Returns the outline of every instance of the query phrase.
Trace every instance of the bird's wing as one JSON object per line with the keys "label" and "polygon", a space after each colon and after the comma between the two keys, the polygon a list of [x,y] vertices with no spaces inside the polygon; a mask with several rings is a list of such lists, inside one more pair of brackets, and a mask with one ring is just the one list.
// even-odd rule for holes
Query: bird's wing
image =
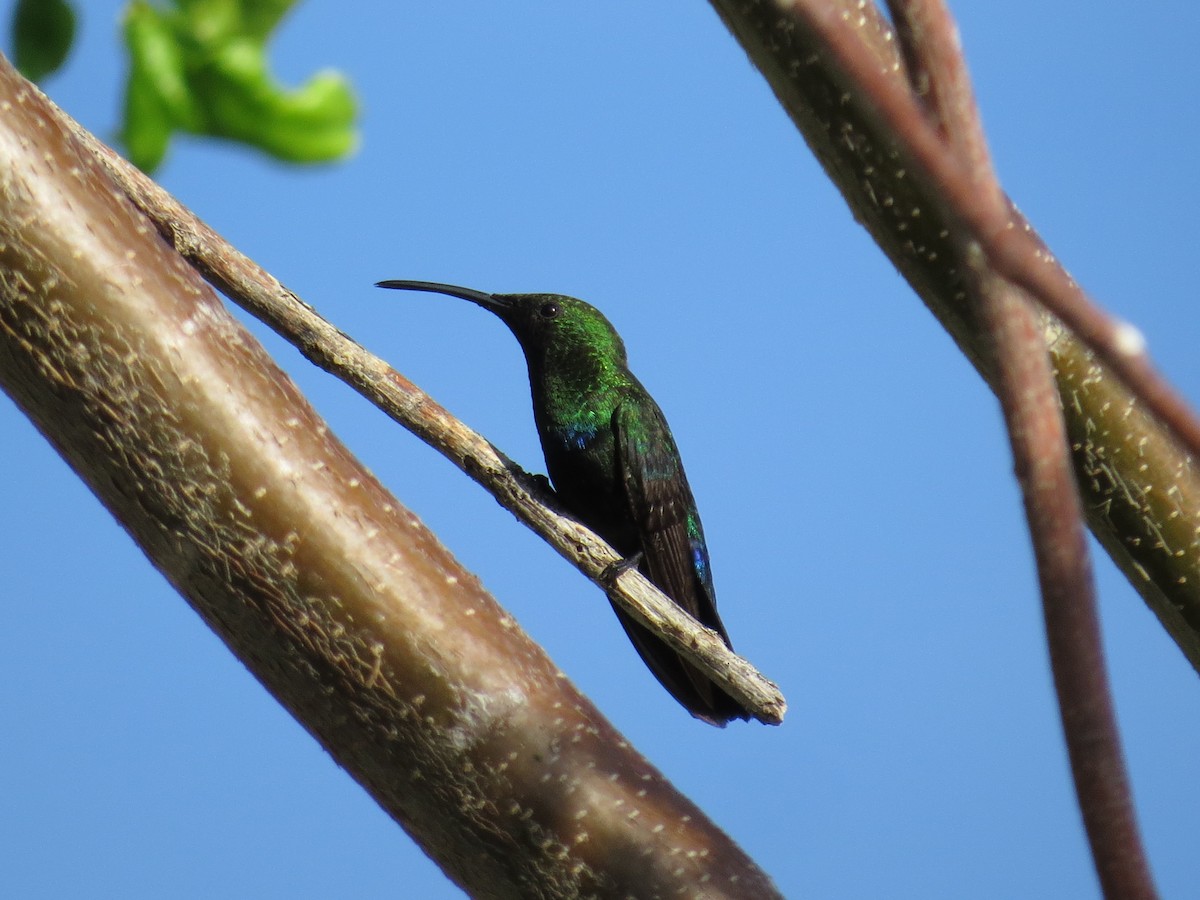
{"label": "bird's wing", "polygon": [[617,455],[626,502],[638,532],[644,557],[643,570],[649,579],[705,626],[717,630],[728,644],[728,638],[717,614],[707,552],[694,501],[673,440],[661,411],[651,402],[628,400],[618,404],[613,418]]}
{"label": "bird's wing", "polygon": [[[660,410],[643,397],[620,402],[613,416],[616,451],[625,500],[638,534],[643,557],[640,567],[643,573],[676,603],[704,625],[717,631],[728,646],[730,642],[716,610],[707,552],[695,505],[672,437]],[[717,685],[614,603],[614,609],[643,660],[669,692],[695,716],[721,727],[732,718],[748,719],[749,712]]]}

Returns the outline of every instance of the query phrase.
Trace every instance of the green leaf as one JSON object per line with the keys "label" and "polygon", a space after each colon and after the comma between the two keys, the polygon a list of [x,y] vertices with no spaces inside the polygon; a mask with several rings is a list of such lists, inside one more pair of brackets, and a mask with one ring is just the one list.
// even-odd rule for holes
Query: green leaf
{"label": "green leaf", "polygon": [[14,60],[18,69],[30,80],[41,81],[60,67],[68,56],[74,38],[76,19],[74,11],[66,0],[19,0],[14,10],[12,25],[14,37]]}
{"label": "green leaf", "polygon": [[193,100],[183,53],[170,21],[147,3],[138,0],[127,7],[124,22],[124,35],[130,54],[130,73],[125,96],[125,116],[121,136],[131,161],[145,171],[151,171],[160,164],[167,150],[172,132],[181,128],[197,129],[203,119]]}
{"label": "green leaf", "polygon": [[124,142],[132,160],[147,171],[160,163],[174,130],[221,137],[254,146],[279,159],[301,163],[322,162],[342,158],[356,147],[357,102],[343,75],[328,71],[318,72],[299,88],[289,89],[279,84],[270,72],[266,46],[270,33],[296,0],[176,0],[173,6],[161,7],[142,0],[133,0],[127,8],[124,32],[132,63],[126,92]]}
{"label": "green leaf", "polygon": [[243,17],[245,24],[244,32],[248,35],[257,35],[266,37],[276,26],[293,4],[293,0],[246,0],[243,4]]}
{"label": "green leaf", "polygon": [[143,0],[135,0],[126,10],[124,34],[131,58],[130,88],[137,87],[147,98],[154,97],[163,114],[183,128],[194,130],[200,128],[203,117],[194,100],[188,72],[186,55],[177,38],[177,31],[172,22]]}
{"label": "green leaf", "polygon": [[197,82],[197,93],[210,117],[208,132],[252,144],[281,159],[296,162],[313,162],[337,158],[353,151],[356,141],[353,125],[356,115],[356,105],[352,92],[342,76],[332,72],[317,73],[303,87],[290,91],[280,88],[265,69],[265,61],[250,41],[229,42]]}

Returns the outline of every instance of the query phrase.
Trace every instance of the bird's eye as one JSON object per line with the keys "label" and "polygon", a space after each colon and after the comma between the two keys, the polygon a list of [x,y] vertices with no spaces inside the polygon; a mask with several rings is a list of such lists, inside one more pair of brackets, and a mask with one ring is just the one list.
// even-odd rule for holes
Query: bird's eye
{"label": "bird's eye", "polygon": [[559,314],[561,310],[559,305],[552,301],[547,301],[540,306],[539,313],[543,318],[550,319],[556,318]]}

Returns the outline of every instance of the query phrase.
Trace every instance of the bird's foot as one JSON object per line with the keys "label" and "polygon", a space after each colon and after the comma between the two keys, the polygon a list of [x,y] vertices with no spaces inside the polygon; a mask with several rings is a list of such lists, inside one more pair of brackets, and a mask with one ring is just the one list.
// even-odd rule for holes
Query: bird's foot
{"label": "bird's foot", "polygon": [[628,557],[619,560],[605,567],[600,576],[600,580],[610,589],[614,587],[617,579],[626,571],[637,568],[641,564],[643,557],[643,552],[639,551]]}

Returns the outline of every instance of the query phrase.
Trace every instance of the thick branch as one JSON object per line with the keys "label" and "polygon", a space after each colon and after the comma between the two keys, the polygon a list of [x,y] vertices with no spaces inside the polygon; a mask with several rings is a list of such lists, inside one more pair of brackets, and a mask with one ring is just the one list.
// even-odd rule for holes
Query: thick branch
{"label": "thick branch", "polygon": [[38,92],[0,61],[0,382],[166,576],[257,677],[459,884],[476,896],[662,895],[776,896],[771,883],[738,848],[629,747],[409,512],[403,509],[336,439],[255,341],[233,320],[192,268],[162,241],[89,152],[68,133]]}

